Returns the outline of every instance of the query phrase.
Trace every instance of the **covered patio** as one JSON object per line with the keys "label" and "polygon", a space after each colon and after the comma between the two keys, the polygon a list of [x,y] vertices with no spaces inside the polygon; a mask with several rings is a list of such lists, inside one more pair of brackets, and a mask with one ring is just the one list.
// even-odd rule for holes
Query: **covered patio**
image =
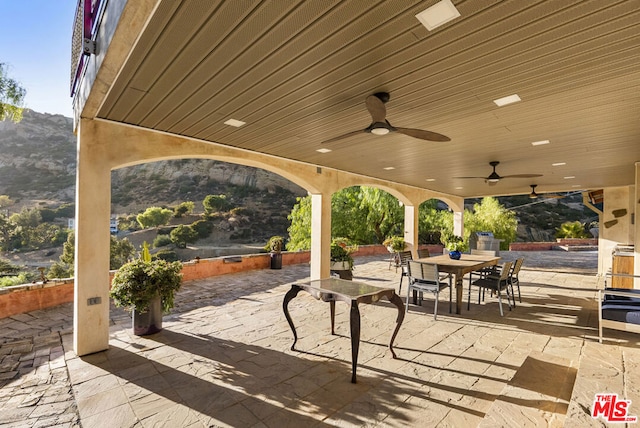
{"label": "covered patio", "polygon": [[[125,166],[166,159],[200,157],[254,166],[278,173],[307,189],[312,199],[311,279],[328,278],[331,234],[331,195],[341,188],[357,185],[376,186],[395,195],[405,208],[404,239],[416,252],[420,203],[433,197],[446,202],[454,214],[454,233],[464,232],[464,198],[550,192],[584,191],[584,201],[600,215],[599,272],[604,275],[611,267],[611,251],[618,244],[633,244],[639,239],[640,224],[634,219],[640,205],[640,130],[636,124],[640,100],[640,31],[640,10],[633,1],[489,2],[482,0],[377,2],[367,6],[354,1],[210,2],[162,0],[110,1],[79,0],[72,54],[71,86],[78,139],[76,222],[74,349],[81,356],[109,349],[108,264],[111,171]],[[426,10],[437,14],[426,18],[427,28],[415,16]],[[640,271],[636,247],[635,272]]]}
{"label": "covered patio", "polygon": [[[261,270],[187,282],[176,297],[176,305],[162,332],[145,338],[131,335],[131,317],[119,308],[110,308],[109,350],[80,358],[73,351],[72,304],[0,320],[3,340],[11,339],[2,349],[12,354],[19,365],[17,377],[4,369],[0,374],[0,424],[23,426],[56,422],[58,426],[104,427],[109,426],[238,426],[257,427],[338,426],[560,426],[572,427],[601,426],[602,419],[592,419],[590,413],[595,394],[615,391],[631,401],[630,414],[639,414],[640,346],[637,335],[607,330],[605,344],[597,343],[595,254],[562,253],[554,258],[555,267],[544,267],[548,253],[503,253],[504,260],[523,255],[529,260],[521,272],[522,302],[500,318],[496,299],[488,298],[480,305],[472,298],[471,310],[458,315],[448,315],[443,295],[438,321],[432,320],[433,300],[427,297],[422,307],[411,307],[394,346],[399,359],[392,359],[387,344],[397,310],[387,302],[362,306],[362,333],[357,385],[350,383],[350,348],[347,305],[337,304],[337,335],[330,335],[328,305],[302,294],[289,305],[299,333],[298,351],[291,351],[292,335],[282,312],[282,297],[292,284],[310,278],[308,264],[287,266],[281,270]],[[397,289],[399,276],[380,256],[356,259],[355,279]]]}

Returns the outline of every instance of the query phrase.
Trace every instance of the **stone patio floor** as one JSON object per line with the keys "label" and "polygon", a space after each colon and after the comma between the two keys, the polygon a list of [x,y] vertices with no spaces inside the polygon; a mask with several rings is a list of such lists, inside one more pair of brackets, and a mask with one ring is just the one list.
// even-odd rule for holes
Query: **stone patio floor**
{"label": "stone patio floor", "polygon": [[[286,266],[281,270],[254,271],[186,282],[176,298],[176,307],[164,319],[164,331],[147,337],[132,336],[128,312],[111,307],[110,350],[79,358],[72,351],[73,306],[69,304],[0,320],[0,426],[23,427],[68,426],[97,427],[196,427],[211,426],[256,427],[367,426],[386,427],[605,426],[604,420],[590,417],[595,393],[617,393],[621,399],[631,400],[629,414],[640,415],[640,335],[607,330],[604,345],[597,342],[596,275],[597,254],[553,252],[501,253],[505,261],[524,255],[526,261],[520,275],[522,303],[501,317],[494,296],[479,305],[474,294],[469,312],[464,303],[462,315],[448,314],[448,291],[441,293],[438,320],[433,319],[433,297],[427,296],[423,307],[411,306],[394,345],[398,359],[393,359],[387,345],[398,311],[386,301],[360,306],[362,326],[357,385],[351,383],[351,354],[347,304],[337,303],[336,336],[330,335],[329,306],[303,292],[288,305],[299,335],[296,351],[290,351],[293,337],[282,311],[282,298],[292,283],[308,279],[309,265]],[[353,279],[397,288],[400,276],[381,256],[357,259]]]}

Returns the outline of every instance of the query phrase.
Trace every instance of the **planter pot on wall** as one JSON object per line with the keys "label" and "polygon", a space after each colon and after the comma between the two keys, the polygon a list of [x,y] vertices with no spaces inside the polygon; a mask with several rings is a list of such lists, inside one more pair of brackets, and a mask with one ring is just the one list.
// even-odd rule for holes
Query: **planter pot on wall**
{"label": "planter pot on wall", "polygon": [[161,302],[161,298],[158,296],[153,299],[147,311],[143,312],[136,310],[133,311],[132,321],[133,333],[135,335],[141,336],[153,334],[162,330],[162,320],[163,314]]}
{"label": "planter pot on wall", "polygon": [[270,268],[273,269],[281,269],[282,267],[282,253],[270,253]]}

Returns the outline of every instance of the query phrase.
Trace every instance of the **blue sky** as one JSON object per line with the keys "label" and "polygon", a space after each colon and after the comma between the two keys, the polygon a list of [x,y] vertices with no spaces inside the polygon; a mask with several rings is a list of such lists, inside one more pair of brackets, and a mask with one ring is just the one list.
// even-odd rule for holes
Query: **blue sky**
{"label": "blue sky", "polygon": [[70,58],[72,26],[78,0],[0,0],[0,62],[7,64],[9,76],[20,82],[27,92],[24,107],[43,113],[54,113],[72,117],[72,100],[70,96]]}

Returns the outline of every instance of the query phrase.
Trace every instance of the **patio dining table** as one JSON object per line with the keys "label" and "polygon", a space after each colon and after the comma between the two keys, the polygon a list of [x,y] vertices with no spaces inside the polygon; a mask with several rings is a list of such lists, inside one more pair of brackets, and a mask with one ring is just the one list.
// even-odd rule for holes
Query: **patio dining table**
{"label": "patio dining table", "polygon": [[456,296],[456,315],[461,313],[463,294],[463,277],[467,274],[481,269],[485,267],[496,265],[501,257],[492,256],[469,254],[463,254],[459,260],[450,259],[449,255],[442,255],[431,257],[418,259],[418,261],[437,265],[439,272],[452,274],[455,278]]}

